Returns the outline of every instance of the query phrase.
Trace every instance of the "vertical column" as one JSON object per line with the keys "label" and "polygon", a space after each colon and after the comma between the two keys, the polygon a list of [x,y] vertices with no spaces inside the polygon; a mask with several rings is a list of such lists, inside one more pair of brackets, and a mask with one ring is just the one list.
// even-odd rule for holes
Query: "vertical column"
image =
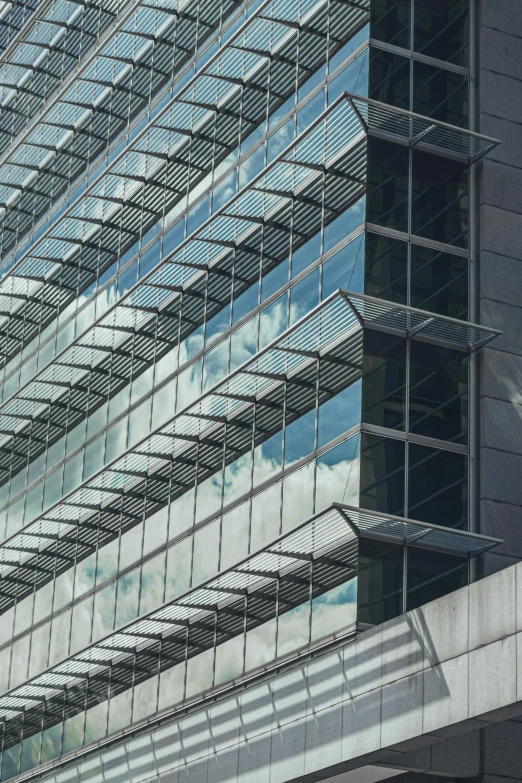
{"label": "vertical column", "polygon": [[506,567],[522,558],[522,61],[520,54],[522,45],[522,14],[519,0],[478,0],[477,61],[477,91],[478,129],[501,140],[501,144],[480,165],[478,211],[480,239],[479,254],[479,318],[485,325],[493,325],[503,331],[503,335],[482,353],[480,373],[480,532],[505,539],[506,544],[485,557],[484,575]]}

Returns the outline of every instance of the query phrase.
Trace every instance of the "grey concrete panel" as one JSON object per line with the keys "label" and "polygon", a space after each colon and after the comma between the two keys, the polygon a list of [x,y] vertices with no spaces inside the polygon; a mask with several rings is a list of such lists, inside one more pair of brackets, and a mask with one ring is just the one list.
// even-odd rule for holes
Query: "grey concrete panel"
{"label": "grey concrete panel", "polygon": [[282,673],[281,676],[271,681],[270,687],[272,695],[273,708],[273,726],[277,727],[285,724],[289,718],[296,720],[306,717],[308,704],[307,683],[307,666],[302,666]]}
{"label": "grey concrete panel", "polygon": [[306,719],[287,722],[283,725],[276,726],[272,732],[272,738],[270,764],[270,783],[279,783],[304,774],[305,751],[306,745]]}
{"label": "grey concrete panel", "polygon": [[522,80],[522,61],[520,57],[520,48],[521,42],[513,35],[511,30],[501,31],[482,24],[479,29],[480,68],[502,74]]}
{"label": "grey concrete panel", "polygon": [[341,762],[341,742],[343,713],[341,699],[337,704],[315,712],[306,719],[305,754],[305,772],[312,772],[324,766],[332,766]]}
{"label": "grey concrete panel", "polygon": [[443,743],[432,746],[431,759],[432,770],[444,775],[451,775],[469,777],[479,774],[480,770],[480,750],[481,738],[478,730],[464,735],[448,739]]}
{"label": "grey concrete panel", "polygon": [[[504,636],[516,634],[516,574],[515,569],[511,568],[471,584],[468,589],[469,601],[469,648],[473,650],[490,644]],[[503,596],[501,602],[498,601],[499,596]]]}
{"label": "grey concrete panel", "polygon": [[513,778],[522,776],[522,723],[511,721],[507,721],[501,724],[490,726],[484,734],[483,757],[483,772]]}
{"label": "grey concrete panel", "polygon": [[522,238],[521,234],[522,222],[522,216],[516,212],[500,208],[487,204],[483,204],[480,210],[481,221],[480,226],[481,251],[492,251],[508,257],[522,259]]}
{"label": "grey concrete panel", "polygon": [[382,683],[382,660],[383,626],[379,626],[360,635],[352,645],[347,645],[344,649],[344,661],[345,681],[343,699],[352,698],[358,695],[380,687]]}
{"label": "grey concrete panel", "polygon": [[516,505],[522,505],[522,456],[483,447],[480,452],[480,468],[481,494],[483,499],[489,499]]}
{"label": "grey concrete panel", "polygon": [[498,557],[502,555],[522,558],[522,510],[520,506],[485,499],[481,501],[480,514],[480,533],[502,539],[506,543],[498,545],[492,553]]}
{"label": "grey concrete panel", "polygon": [[239,741],[240,711],[240,707],[239,696],[225,701],[220,701],[210,706],[208,710],[210,721],[210,733],[209,744],[210,750],[216,753],[225,748]]}
{"label": "grey concrete panel", "polygon": [[461,591],[447,595],[421,607],[424,654],[424,667],[429,668],[449,659],[465,654],[469,648],[468,608],[470,603],[466,600],[462,600]]}
{"label": "grey concrete panel", "polygon": [[[495,300],[516,306],[520,306],[520,290],[522,290],[522,262],[518,259],[511,258],[488,251],[483,251],[481,255],[480,264],[480,290],[482,298]],[[522,168],[521,170],[520,192],[522,196]],[[492,343],[492,349],[496,344]]]}
{"label": "grey concrete panel", "polygon": [[484,70],[480,73],[481,78],[480,93],[480,103],[482,112],[506,119],[518,123],[522,123],[522,82],[508,76]]}
{"label": "grey concrete panel", "polygon": [[420,671],[424,665],[424,650],[422,628],[422,616],[420,610],[415,610],[392,620],[383,626],[382,679],[383,685]]}
{"label": "grey concrete panel", "polygon": [[272,725],[273,708],[272,707],[272,694],[268,682],[264,682],[245,690],[240,697],[240,730],[242,739],[250,739],[270,730]]}
{"label": "grey concrete panel", "polygon": [[423,732],[428,733],[436,732],[442,728],[464,721],[468,718],[469,697],[468,692],[468,655],[461,655],[425,670],[424,675],[424,693]]}
{"label": "grey concrete panel", "polygon": [[522,168],[517,168],[486,158],[482,161],[481,174],[480,203],[498,207],[513,212],[522,212]]}
{"label": "grey concrete panel", "polygon": [[514,568],[516,581],[515,587],[516,593],[516,629],[517,633],[522,632],[522,563],[518,563]]}
{"label": "grey concrete panel", "polygon": [[424,672],[419,672],[382,687],[381,747],[393,746],[401,742],[417,737],[422,730],[423,712],[423,692]]}
{"label": "grey concrete panel", "polygon": [[378,688],[362,694],[343,702],[342,733],[342,741],[341,746],[343,759],[354,757],[368,753],[380,748],[381,736],[381,713],[382,689]]}
{"label": "grey concrete panel", "polygon": [[266,733],[248,741],[241,742],[239,747],[238,766],[238,781],[241,783],[268,783],[270,775],[271,736],[270,733]]}
{"label": "grey concrete panel", "polygon": [[480,577],[486,577],[498,572],[499,571],[513,566],[518,563],[520,558],[516,557],[511,557],[507,555],[497,555],[493,550],[492,552],[488,552],[481,557],[480,572]]}
{"label": "grey concrete panel", "polygon": [[492,28],[501,30],[514,35],[522,36],[522,20],[518,0],[483,0],[480,4],[480,13],[479,20],[481,24],[486,25]]}
{"label": "grey concrete panel", "polygon": [[306,691],[308,696],[307,711],[308,715],[321,711],[338,704],[342,701],[345,680],[343,650],[341,648],[323,656],[311,660],[306,668]]}
{"label": "grey concrete panel", "polygon": [[502,142],[487,154],[487,159],[499,161],[520,168],[522,164],[522,138],[519,131],[520,125],[500,117],[493,116],[482,111],[479,116],[478,123],[478,127],[481,132],[494,138]]}
{"label": "grey concrete panel", "polygon": [[236,742],[232,747],[222,750],[218,753],[211,754],[208,759],[207,778],[206,783],[228,783],[228,781],[236,781],[238,773],[238,766],[239,748]]}
{"label": "grey concrete panel", "polygon": [[481,351],[480,362],[480,391],[482,396],[498,398],[511,402],[518,405],[522,405],[522,356],[495,349],[495,341],[490,348],[486,347]]}
{"label": "grey concrete panel", "polygon": [[522,406],[505,401],[486,397],[481,397],[481,443],[484,447],[493,448],[518,454],[522,453]]}
{"label": "grey concrete panel", "polygon": [[[499,705],[508,705],[513,704],[517,701],[516,692],[516,638],[512,636],[470,651],[469,656],[469,707],[470,715],[489,715],[495,713],[499,709]],[[482,582],[487,582],[514,569],[507,569]],[[496,714],[491,716],[496,719]]]}

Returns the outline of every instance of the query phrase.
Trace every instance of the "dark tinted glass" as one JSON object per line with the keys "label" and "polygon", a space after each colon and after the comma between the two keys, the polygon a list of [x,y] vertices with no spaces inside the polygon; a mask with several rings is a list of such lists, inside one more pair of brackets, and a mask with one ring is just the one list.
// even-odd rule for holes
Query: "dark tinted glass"
{"label": "dark tinted glass", "polygon": [[362,414],[364,422],[395,429],[404,429],[405,423],[406,340],[380,332],[367,330],[364,334]]}
{"label": "dark tinted glass", "polygon": [[402,241],[393,239],[368,232],[366,236],[365,277],[365,293],[399,303],[407,303],[407,243]]}
{"label": "dark tinted glass", "polygon": [[460,588],[466,585],[468,580],[468,564],[465,558],[415,547],[408,547],[407,556],[407,611],[411,610]]}
{"label": "dark tinted glass", "polygon": [[413,111],[447,123],[463,127],[468,127],[468,76],[422,63],[414,62],[414,84]]}
{"label": "dark tinted glass", "polygon": [[361,506],[365,508],[398,515],[402,515],[404,511],[404,481],[405,459],[405,445],[403,441],[363,433],[361,440],[360,489],[360,498]]}
{"label": "dark tinted glass", "polygon": [[372,0],[370,14],[370,34],[372,38],[405,48],[410,49],[410,34],[411,0]]}
{"label": "dark tinted glass", "polygon": [[409,109],[410,97],[410,59],[371,46],[370,51],[369,78],[369,97],[382,102],[404,109]]}
{"label": "dark tinted glass", "polygon": [[412,234],[461,247],[466,247],[468,239],[468,170],[462,164],[428,154],[414,149],[413,154],[412,219]]}
{"label": "dark tinted glass", "polygon": [[452,317],[464,319],[468,319],[468,258],[439,251],[419,245],[411,244],[411,305],[416,307]]}
{"label": "dark tinted glass", "polygon": [[410,430],[417,434],[459,443],[467,443],[468,419],[468,356],[464,352],[447,349],[413,340],[410,346]]}
{"label": "dark tinted glass", "polygon": [[359,622],[371,624],[379,624],[402,613],[403,603],[403,547],[384,542],[361,538],[359,544],[358,601],[358,618]]}
{"label": "dark tinted glass", "polygon": [[466,455],[444,450],[440,450],[409,443],[409,483],[408,514],[410,518],[450,527],[466,528],[468,521],[468,475]]}
{"label": "dark tinted glass", "polygon": [[468,55],[468,0],[415,0],[414,50],[426,55],[467,67]]}
{"label": "dark tinted glass", "polygon": [[408,149],[370,137],[368,141],[367,209],[367,221],[402,231],[407,231],[408,225],[407,211],[408,203],[408,166],[409,154]]}

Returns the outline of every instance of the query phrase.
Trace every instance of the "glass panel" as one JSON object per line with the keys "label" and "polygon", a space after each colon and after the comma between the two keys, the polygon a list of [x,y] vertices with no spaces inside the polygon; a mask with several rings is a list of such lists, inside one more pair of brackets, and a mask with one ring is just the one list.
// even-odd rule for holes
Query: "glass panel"
{"label": "glass panel", "polygon": [[416,444],[409,444],[409,483],[408,514],[411,518],[446,526],[467,529],[468,519],[468,472],[467,455],[444,450],[438,450]]}
{"label": "glass panel", "polygon": [[286,469],[302,458],[313,452],[315,444],[316,409],[312,410],[287,425],[285,429],[284,450],[284,465]]}
{"label": "glass panel", "polygon": [[407,304],[407,280],[408,258],[408,246],[406,242],[367,232],[365,236],[366,240],[364,293],[402,304]]}
{"label": "glass panel", "polygon": [[324,228],[323,253],[327,253],[340,242],[360,227],[364,221],[365,209],[365,198],[363,197],[353,204]]}
{"label": "glass panel", "polygon": [[359,505],[359,449],[360,441],[359,436],[354,436],[328,451],[317,459],[316,486],[316,513],[326,508],[335,502]]}
{"label": "glass panel", "polygon": [[248,555],[249,529],[250,525],[250,502],[242,504],[229,512],[222,517],[221,564],[221,570],[224,570],[239,562]]}
{"label": "glass panel", "polygon": [[461,127],[468,127],[468,77],[462,74],[435,67],[424,63],[414,62],[414,82],[413,111],[433,118],[437,120]]}
{"label": "glass panel", "polygon": [[403,609],[403,546],[361,538],[359,544],[358,599],[358,619],[360,623],[379,624],[402,613]]}
{"label": "glass panel", "polygon": [[412,233],[430,239],[464,248],[468,245],[468,170],[462,164],[413,149],[412,218]]}
{"label": "glass panel", "polygon": [[407,554],[407,611],[413,609],[465,586],[468,582],[468,562],[466,558],[416,547],[408,547]]}
{"label": "glass panel", "polygon": [[370,47],[369,88],[369,97],[375,100],[395,106],[402,109],[409,110],[410,106],[410,62],[408,58],[379,49],[375,47]]}
{"label": "glass panel", "polygon": [[364,292],[364,234],[362,234],[339,250],[322,265],[322,300],[340,289],[348,290],[354,292]]}
{"label": "glass panel", "polygon": [[223,643],[216,648],[215,669],[215,686],[223,682],[241,675],[243,670],[244,644],[244,635],[242,634]]}
{"label": "glass panel", "polygon": [[468,356],[462,352],[443,348],[413,340],[410,347],[410,430],[421,435],[459,443],[467,443],[468,419]]}
{"label": "glass panel", "polygon": [[364,334],[362,417],[366,423],[396,429],[405,429],[406,340],[375,331],[366,330]]}
{"label": "glass panel", "polygon": [[[305,603],[279,615],[278,620],[277,647],[277,656],[280,657],[290,653],[308,644],[310,635],[310,604],[308,600]],[[305,577],[299,571],[299,578]]]}
{"label": "glass panel", "polygon": [[468,259],[462,256],[458,256],[418,245],[411,244],[411,305],[416,307],[452,317],[466,320],[468,316]]}
{"label": "glass panel", "polygon": [[362,383],[360,379],[322,404],[319,409],[318,418],[318,448],[319,448],[358,424],[361,418],[361,397]]}
{"label": "glass panel", "polygon": [[312,603],[312,617],[311,640],[314,641],[318,639],[351,627],[357,620],[357,578],[353,578],[313,598]]}
{"label": "glass panel", "polygon": [[408,219],[407,215],[408,199],[408,180],[409,150],[387,142],[369,138],[368,143],[367,212],[367,221],[402,231],[408,231]]}
{"label": "glass panel", "polygon": [[403,441],[363,433],[361,437],[361,478],[360,482],[361,506],[372,510],[399,515],[404,513],[405,450],[405,445]]}
{"label": "glass panel", "polygon": [[285,477],[283,488],[283,513],[282,520],[283,532],[285,533],[310,518],[313,514],[314,486],[314,470],[315,466],[313,462],[310,462]]}
{"label": "glass panel", "polygon": [[411,0],[372,0],[370,8],[371,15],[370,22],[371,37],[403,48],[410,49],[410,32]]}
{"label": "glass panel", "polygon": [[426,55],[451,62],[463,66],[467,66],[468,54],[468,0],[415,0],[415,13],[414,46],[415,50]]}
{"label": "glass panel", "polygon": [[255,552],[267,545],[280,535],[281,503],[281,483],[277,482],[266,490],[256,495],[252,499],[251,530],[251,536],[250,551]]}

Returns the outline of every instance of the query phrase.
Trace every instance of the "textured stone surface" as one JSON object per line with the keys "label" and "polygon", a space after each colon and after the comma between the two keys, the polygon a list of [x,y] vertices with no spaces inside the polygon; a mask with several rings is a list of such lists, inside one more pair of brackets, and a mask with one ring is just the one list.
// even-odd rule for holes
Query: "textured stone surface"
{"label": "textured stone surface", "polygon": [[522,62],[522,15],[519,0],[478,0],[479,31],[478,40],[478,89],[477,102],[479,130],[500,140],[502,144],[480,164],[479,215],[480,258],[479,263],[479,318],[484,323],[501,329],[503,333],[480,357],[480,385],[479,398],[480,438],[479,519],[475,520],[476,528],[483,533],[504,538],[506,545],[483,557],[482,573],[490,573],[505,568],[522,556],[521,530],[517,520],[522,518],[522,484],[520,480],[522,445],[522,239]]}

